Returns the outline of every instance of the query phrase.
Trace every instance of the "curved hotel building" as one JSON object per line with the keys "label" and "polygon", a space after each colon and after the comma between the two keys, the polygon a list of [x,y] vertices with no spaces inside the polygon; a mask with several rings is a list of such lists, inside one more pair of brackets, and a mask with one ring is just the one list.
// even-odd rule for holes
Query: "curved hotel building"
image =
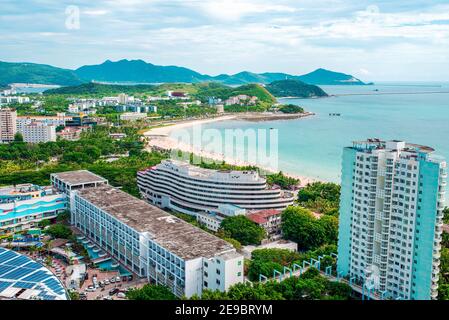
{"label": "curved hotel building", "polygon": [[205,169],[194,166],[184,162],[172,160],[165,160],[160,164],[144,171],[138,172],[137,180],[139,189],[142,197],[151,203],[160,207],[172,209],[179,212],[195,215],[199,212],[207,212],[216,211],[220,205],[231,204],[247,210],[284,209],[295,201],[293,192],[284,191],[277,187],[271,188],[267,186],[266,179],[260,176],[257,171],[224,171]]}

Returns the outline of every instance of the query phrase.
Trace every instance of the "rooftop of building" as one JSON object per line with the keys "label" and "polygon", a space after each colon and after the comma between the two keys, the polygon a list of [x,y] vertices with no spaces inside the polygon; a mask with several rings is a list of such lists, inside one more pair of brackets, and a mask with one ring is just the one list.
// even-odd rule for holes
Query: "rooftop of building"
{"label": "rooftop of building", "polygon": [[61,283],[52,272],[40,264],[34,261],[28,257],[17,252],[0,247],[0,297],[8,299],[31,299],[54,300],[67,300],[66,291]]}
{"label": "rooftop of building", "polygon": [[65,183],[69,185],[73,185],[84,184],[99,182],[107,182],[107,180],[102,177],[95,174],[89,171],[85,170],[80,170],[76,171],[71,171],[51,174],[53,176]]}
{"label": "rooftop of building", "polygon": [[269,209],[265,210],[264,210],[253,212],[247,215],[247,218],[254,222],[258,224],[263,224],[267,222],[269,217],[280,215],[282,212],[281,210]]}
{"label": "rooftop of building", "polygon": [[198,166],[192,165],[190,163],[182,161],[170,159],[164,160],[158,165],[149,169],[152,170],[162,168],[174,168],[182,173],[186,174],[192,177],[203,179],[223,178],[225,176],[234,177],[239,180],[243,182],[259,182],[263,183],[267,180],[260,176],[258,172],[253,170],[243,170],[239,171],[235,170],[218,170],[202,168]]}
{"label": "rooftop of building", "polygon": [[398,151],[402,151],[420,153],[431,153],[436,150],[428,146],[410,143],[404,141],[396,140],[391,140],[387,141],[376,138],[371,138],[361,141],[353,141],[353,148],[359,149],[374,150]]}
{"label": "rooftop of building", "polygon": [[0,187],[0,196],[3,195],[20,195],[29,194],[41,191],[47,191],[52,189],[52,187],[50,186],[40,186],[27,183],[29,184],[20,184],[12,186],[8,186]]}
{"label": "rooftop of building", "polygon": [[109,185],[101,186],[101,187],[79,190],[78,194],[84,199],[113,216],[130,227],[141,233],[148,232],[152,240],[184,260],[189,260],[201,257],[210,258],[225,252],[234,250],[229,243],[202,230],[156,207],[151,205]]}

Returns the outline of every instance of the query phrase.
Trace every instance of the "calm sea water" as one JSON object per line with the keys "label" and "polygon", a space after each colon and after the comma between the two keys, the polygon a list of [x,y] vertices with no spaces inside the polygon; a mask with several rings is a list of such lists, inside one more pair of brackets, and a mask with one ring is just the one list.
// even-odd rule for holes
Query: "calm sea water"
{"label": "calm sea water", "polygon": [[[222,130],[231,128],[278,129],[279,137],[279,169],[285,172],[317,178],[328,181],[339,182],[341,175],[341,159],[343,147],[351,145],[352,141],[373,137],[384,139],[399,139],[436,148],[436,154],[443,156],[449,160],[449,83],[399,83],[393,84],[383,83],[372,86],[322,86],[327,93],[339,96],[317,99],[282,99],[281,103],[290,103],[302,106],[317,115],[304,119],[262,122],[230,121],[206,124],[203,128],[216,128]],[[341,117],[329,116],[329,113],[340,113]],[[381,93],[406,93],[404,94],[391,94],[381,95]],[[436,94],[424,92],[448,92]],[[363,95],[343,95],[345,94],[365,94]]]}

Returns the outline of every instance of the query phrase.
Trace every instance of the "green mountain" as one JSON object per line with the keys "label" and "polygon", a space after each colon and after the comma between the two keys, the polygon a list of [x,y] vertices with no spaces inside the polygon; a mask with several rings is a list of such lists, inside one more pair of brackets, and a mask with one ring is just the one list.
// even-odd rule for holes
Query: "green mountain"
{"label": "green mountain", "polygon": [[104,96],[115,95],[120,93],[133,94],[145,94],[160,95],[169,90],[176,91],[188,92],[191,96],[204,102],[208,102],[209,97],[214,97],[223,99],[227,99],[232,96],[243,94],[251,96],[256,96],[260,102],[274,103],[276,101],[275,97],[262,86],[257,84],[249,84],[236,87],[228,86],[220,83],[212,82],[204,82],[206,83],[184,84],[179,84],[175,83],[156,85],[119,85],[109,84],[89,83],[76,86],[70,86],[47,90],[43,93],[46,95],[91,95]]}
{"label": "green mountain", "polygon": [[259,74],[246,71],[231,75],[222,74],[217,76],[205,75],[183,67],[154,65],[141,60],[122,60],[115,62],[108,60],[101,64],[95,65],[83,66],[76,70],[61,69],[47,65],[28,63],[12,63],[0,62],[0,83],[12,83],[16,82],[46,84],[54,84],[64,86],[71,86],[93,81],[97,82],[133,84],[140,83],[146,84],[151,83],[199,83],[209,81],[222,83],[228,85],[241,85],[253,83],[264,84],[269,84],[275,81],[286,80],[298,80],[309,84],[322,85],[365,85],[362,81],[350,75],[319,69],[311,73],[302,76],[298,76],[281,73],[263,73]]}
{"label": "green mountain", "polygon": [[298,76],[298,80],[302,81],[309,84],[324,85],[365,85],[367,84],[358,79],[350,75],[342,73],[335,72],[324,69],[318,69],[310,73],[299,77]]}
{"label": "green mountain", "polygon": [[122,60],[115,62],[108,60],[99,65],[84,66],[74,71],[81,79],[108,82],[123,82],[146,83],[157,83],[176,82],[193,83],[211,79],[209,76],[205,76],[186,68],[173,66],[157,66],[150,63],[147,63],[142,60]]}
{"label": "green mountain", "polygon": [[92,82],[86,83],[76,86],[70,86],[47,90],[43,93],[47,95],[56,94],[85,95],[100,95],[105,96],[123,93],[132,94],[138,93],[142,93],[154,90],[156,86],[150,85],[116,85],[102,84]]}
{"label": "green mountain", "polygon": [[63,85],[74,85],[82,83],[82,82],[72,70],[62,69],[47,65],[30,63],[16,63],[0,62],[0,83],[29,83],[40,84]]}
{"label": "green mountain", "polygon": [[278,97],[298,97],[302,98],[323,97],[327,96],[327,93],[317,86],[307,84],[303,82],[296,80],[282,80],[276,81],[266,86],[266,88],[273,96]]}

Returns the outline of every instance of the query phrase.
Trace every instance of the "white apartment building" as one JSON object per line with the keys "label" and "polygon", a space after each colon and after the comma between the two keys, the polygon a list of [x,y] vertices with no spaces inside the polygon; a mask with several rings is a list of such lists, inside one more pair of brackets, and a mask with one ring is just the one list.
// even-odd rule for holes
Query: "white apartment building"
{"label": "white apartment building", "polygon": [[17,132],[17,126],[16,122],[17,116],[17,111],[9,108],[0,108],[0,143],[6,143],[10,142],[14,140],[14,137]]}
{"label": "white apartment building", "polygon": [[56,135],[56,127],[53,125],[48,125],[40,123],[32,123],[27,125],[22,126],[17,130],[22,134],[24,142],[31,143],[43,143],[52,141],[56,141],[57,136]]}
{"label": "white apartment building", "polygon": [[367,290],[375,290],[385,293],[387,297],[404,299],[425,300],[437,298],[440,253],[442,234],[442,225],[446,172],[446,163],[441,159],[432,155],[433,148],[397,141],[381,141],[377,139],[369,139],[365,141],[354,142],[352,147],[345,148],[343,155],[342,188],[340,207],[338,254],[338,271],[342,276],[353,277],[361,284],[365,284]]}
{"label": "white apartment building", "polygon": [[125,121],[136,121],[142,119],[146,119],[147,117],[148,116],[144,113],[132,112],[128,112],[120,115],[120,120]]}
{"label": "white apartment building", "polygon": [[179,297],[190,297],[195,294],[200,295],[204,289],[219,290],[225,291],[232,285],[243,281],[243,257],[228,243],[192,225],[124,192],[107,185],[104,180],[100,181],[97,176],[85,171],[57,173],[52,175],[53,186],[69,193],[72,224],[94,243],[129,270],[141,277],[147,278],[150,283],[165,285]]}
{"label": "white apartment building", "polygon": [[22,130],[24,126],[29,125],[32,123],[39,123],[47,125],[61,126],[65,126],[66,122],[67,121],[72,120],[72,116],[66,116],[66,114],[64,113],[57,113],[57,115],[55,116],[18,116],[16,120],[17,126],[17,131],[21,131]]}
{"label": "white apartment building", "polygon": [[31,101],[29,97],[21,96],[0,96],[0,104],[4,104],[17,103],[19,104],[30,103]]}
{"label": "white apartment building", "polygon": [[196,215],[197,221],[208,228],[208,229],[216,232],[220,227],[223,220],[227,217],[242,215],[246,215],[246,210],[237,206],[232,205],[228,204],[219,205],[217,210],[213,212],[198,212]]}
{"label": "white apartment building", "polygon": [[178,212],[195,215],[199,212],[216,212],[219,206],[223,204],[232,204],[247,210],[278,209],[283,209],[294,203],[295,195],[291,192],[283,191],[276,187],[267,187],[266,179],[260,176],[257,171],[224,171],[199,168],[188,163],[174,160],[164,160],[158,165],[144,171],[138,172],[137,180],[139,189],[142,197],[151,203],[163,208],[168,208]]}

